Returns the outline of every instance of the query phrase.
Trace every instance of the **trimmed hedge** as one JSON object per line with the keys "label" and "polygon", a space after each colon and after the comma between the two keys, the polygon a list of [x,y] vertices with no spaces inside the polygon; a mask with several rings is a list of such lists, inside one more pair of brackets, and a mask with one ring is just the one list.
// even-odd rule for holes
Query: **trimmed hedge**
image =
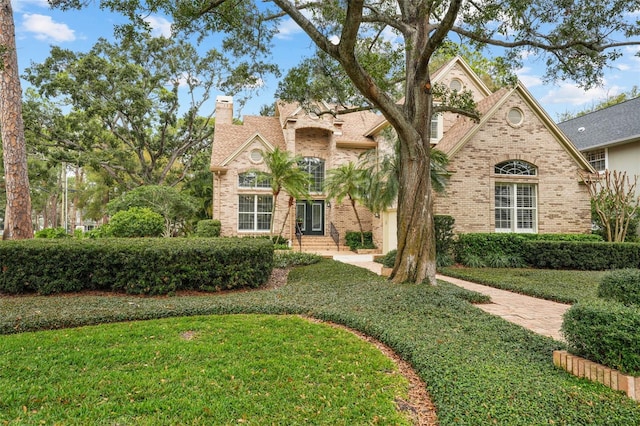
{"label": "trimmed hedge", "polygon": [[[459,234],[456,246],[456,261],[470,267],[522,267],[527,265],[538,266],[537,262],[536,246],[528,245],[534,242],[573,242],[577,244],[596,244],[602,242],[602,238],[594,234],[526,234],[504,233],[471,233],[467,234]],[[574,269],[584,269],[582,268],[570,268]]]}
{"label": "trimmed hedge", "polygon": [[364,240],[364,245],[362,245],[361,234],[360,232],[352,231],[347,231],[345,234],[346,245],[353,251],[359,248],[368,249],[375,248],[375,245],[373,243],[373,237],[372,232],[368,231],[363,232]]}
{"label": "trimmed hedge", "polygon": [[90,239],[6,241],[0,244],[0,293],[26,293],[35,292],[41,294],[95,290],[122,292],[133,294],[165,294],[183,290],[216,291],[246,287],[258,287],[267,281],[273,267],[273,245],[269,240],[253,239],[231,239],[217,239],[214,244],[211,239]]}
{"label": "trimmed hedge", "polygon": [[525,260],[534,267],[549,269],[597,270],[636,268],[640,267],[640,244],[629,243],[588,242],[568,241],[527,241],[522,244],[527,255]]}
{"label": "trimmed hedge", "polygon": [[620,303],[602,301],[602,302],[579,303],[573,306],[565,313],[562,328],[562,332],[569,346],[569,352],[631,375],[640,375],[640,308],[636,306],[626,306]]}
{"label": "trimmed hedge", "polygon": [[603,277],[598,288],[598,296],[604,299],[619,302],[628,305],[640,305],[640,270],[636,269],[624,269],[607,272]]}
{"label": "trimmed hedge", "polygon": [[220,237],[221,231],[221,222],[218,220],[214,220],[209,219],[205,220],[201,220],[197,222],[195,235],[198,237],[205,238],[209,238]]}

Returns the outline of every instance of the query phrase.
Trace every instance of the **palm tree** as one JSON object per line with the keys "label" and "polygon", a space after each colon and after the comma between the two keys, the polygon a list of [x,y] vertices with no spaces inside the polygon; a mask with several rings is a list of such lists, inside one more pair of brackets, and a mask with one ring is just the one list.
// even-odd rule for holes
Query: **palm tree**
{"label": "palm tree", "polygon": [[355,163],[350,162],[328,171],[324,184],[324,188],[327,193],[327,198],[335,198],[337,203],[341,203],[345,197],[348,197],[356,217],[359,226],[362,246],[364,246],[364,233],[361,221],[356,208],[356,202],[364,200],[364,194],[366,179],[365,170],[357,167]]}
{"label": "palm tree", "polygon": [[[397,197],[399,188],[398,173],[399,145],[396,141],[393,153],[380,156],[377,149],[372,149],[363,153],[360,158],[361,166],[365,171],[365,183],[362,203],[374,213],[379,213],[391,206]],[[431,152],[431,158],[430,177],[433,190],[439,193],[443,192],[450,176],[446,168],[449,163],[449,159],[445,153],[434,148]]]}
{"label": "palm tree", "polygon": [[282,190],[286,191],[289,195],[288,206],[287,212],[281,229],[278,235],[281,238],[287,220],[295,199],[309,199],[309,189],[311,182],[311,176],[305,171],[299,168],[298,165],[301,159],[296,156],[292,156],[290,152],[281,150],[278,146],[271,152],[263,153],[264,161],[268,171],[259,173],[259,178],[269,180],[272,191],[273,199],[270,229],[270,236],[273,236],[273,232],[278,196]]}

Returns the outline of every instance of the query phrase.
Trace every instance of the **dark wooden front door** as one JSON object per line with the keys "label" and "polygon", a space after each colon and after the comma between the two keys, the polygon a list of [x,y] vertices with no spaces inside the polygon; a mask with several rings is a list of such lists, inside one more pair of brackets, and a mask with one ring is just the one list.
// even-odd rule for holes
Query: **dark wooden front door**
{"label": "dark wooden front door", "polygon": [[303,235],[324,235],[324,222],[325,218],[324,209],[324,200],[314,200],[307,202],[302,201],[296,203],[296,219],[300,224]]}

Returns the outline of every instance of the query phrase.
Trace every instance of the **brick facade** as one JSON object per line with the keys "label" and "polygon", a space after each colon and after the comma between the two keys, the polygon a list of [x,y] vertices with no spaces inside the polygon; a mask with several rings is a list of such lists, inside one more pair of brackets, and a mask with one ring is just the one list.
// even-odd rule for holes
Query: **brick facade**
{"label": "brick facade", "polygon": [[[278,105],[277,117],[245,117],[244,124],[231,124],[229,110],[232,105],[225,97],[225,102],[217,104],[223,113],[216,123],[211,166],[213,174],[213,217],[222,221],[221,234],[225,236],[251,236],[268,235],[269,231],[247,231],[239,229],[239,195],[271,195],[271,189],[255,188],[240,188],[238,184],[239,174],[255,170],[266,171],[264,163],[253,159],[252,152],[257,151],[267,152],[277,146],[301,157],[317,158],[325,162],[325,175],[331,170],[350,161],[357,162],[361,153],[376,146],[373,138],[363,136],[365,130],[380,119],[375,113],[366,112],[353,115],[345,120],[327,114],[320,117],[299,110],[291,109],[291,105]],[[332,200],[327,200],[325,193],[312,193],[311,199],[324,201],[322,234],[328,235],[331,222],[337,228],[343,245],[347,231],[356,231],[360,228],[348,199],[339,204]],[[283,191],[278,195],[274,228],[274,234],[278,234],[286,217],[283,235],[290,240],[294,240],[296,209],[294,204],[287,217],[289,195]],[[373,215],[365,208],[357,205],[358,213],[365,231],[371,231]]]}
{"label": "brick facade", "polygon": [[[558,129],[524,87],[504,88],[492,93],[461,59],[456,58],[433,75],[432,81],[450,87],[452,83],[472,92],[481,113],[480,121],[476,122],[452,113],[444,113],[439,120],[442,137],[435,146],[449,156],[451,177],[444,193],[435,195],[434,212],[455,217],[455,231],[459,233],[478,232],[496,232],[495,194],[496,184],[510,184],[535,185],[535,227],[531,231],[541,233],[590,233],[590,204],[588,192],[580,180],[579,173],[593,171],[584,158]],[[243,194],[270,194],[270,189],[247,189],[238,187],[238,174],[252,170],[265,170],[263,162],[256,161],[255,150],[268,151],[277,147],[299,156],[316,158],[325,161],[325,176],[329,170],[351,161],[356,162],[364,151],[375,148],[381,153],[393,152],[384,130],[388,125],[381,116],[368,111],[341,115],[309,113],[292,104],[277,103],[275,117],[245,117],[242,125],[232,124],[232,103],[224,96],[216,124],[211,161],[214,183],[213,217],[221,220],[223,236],[268,234],[268,231],[256,232],[240,231],[238,225],[238,195]],[[343,244],[346,231],[357,231],[359,227],[348,199],[339,205],[321,193],[313,193],[312,198],[323,204],[324,228],[322,234],[329,235],[330,222],[338,229]],[[373,231],[375,244],[390,250],[388,231],[395,228],[395,206],[379,217],[358,205],[358,211],[365,231]],[[510,175],[496,174],[494,168],[499,163],[511,160],[523,161],[535,167],[536,175]],[[281,229],[288,207],[288,195],[282,192],[278,199],[274,233]],[[285,225],[284,236],[293,240],[295,213],[294,205]],[[509,118],[515,108],[523,119],[516,123]],[[318,109],[329,109],[329,105],[321,104]]]}
{"label": "brick facade", "polygon": [[[436,214],[445,214],[455,217],[455,231],[459,233],[480,232],[495,232],[495,183],[527,183],[537,185],[537,233],[590,233],[590,199],[587,189],[580,181],[579,172],[584,169],[557,139],[540,116],[538,111],[529,104],[519,91],[514,91],[504,103],[492,113],[491,117],[482,124],[462,147],[450,157],[449,170],[452,174],[444,194],[436,196],[434,207]],[[536,166],[537,176],[511,176],[497,175],[494,171],[494,165],[509,160],[521,160]],[[522,125],[514,126],[508,122],[507,115],[512,108],[518,108],[523,114]]]}

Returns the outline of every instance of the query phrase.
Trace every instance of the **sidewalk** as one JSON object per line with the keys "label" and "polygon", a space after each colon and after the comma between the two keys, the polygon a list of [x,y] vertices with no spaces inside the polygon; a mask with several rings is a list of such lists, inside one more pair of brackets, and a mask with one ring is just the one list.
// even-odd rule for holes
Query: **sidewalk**
{"label": "sidewalk", "polygon": [[[491,303],[474,305],[486,312],[503,318],[528,329],[536,333],[562,341],[560,330],[563,315],[570,306],[568,305],[536,298],[469,282],[459,279],[441,275],[437,275],[437,279],[483,294],[490,296]],[[368,269],[380,275],[382,268],[380,264],[373,262],[373,256],[352,254],[348,255],[340,254],[335,254],[332,259]]]}

